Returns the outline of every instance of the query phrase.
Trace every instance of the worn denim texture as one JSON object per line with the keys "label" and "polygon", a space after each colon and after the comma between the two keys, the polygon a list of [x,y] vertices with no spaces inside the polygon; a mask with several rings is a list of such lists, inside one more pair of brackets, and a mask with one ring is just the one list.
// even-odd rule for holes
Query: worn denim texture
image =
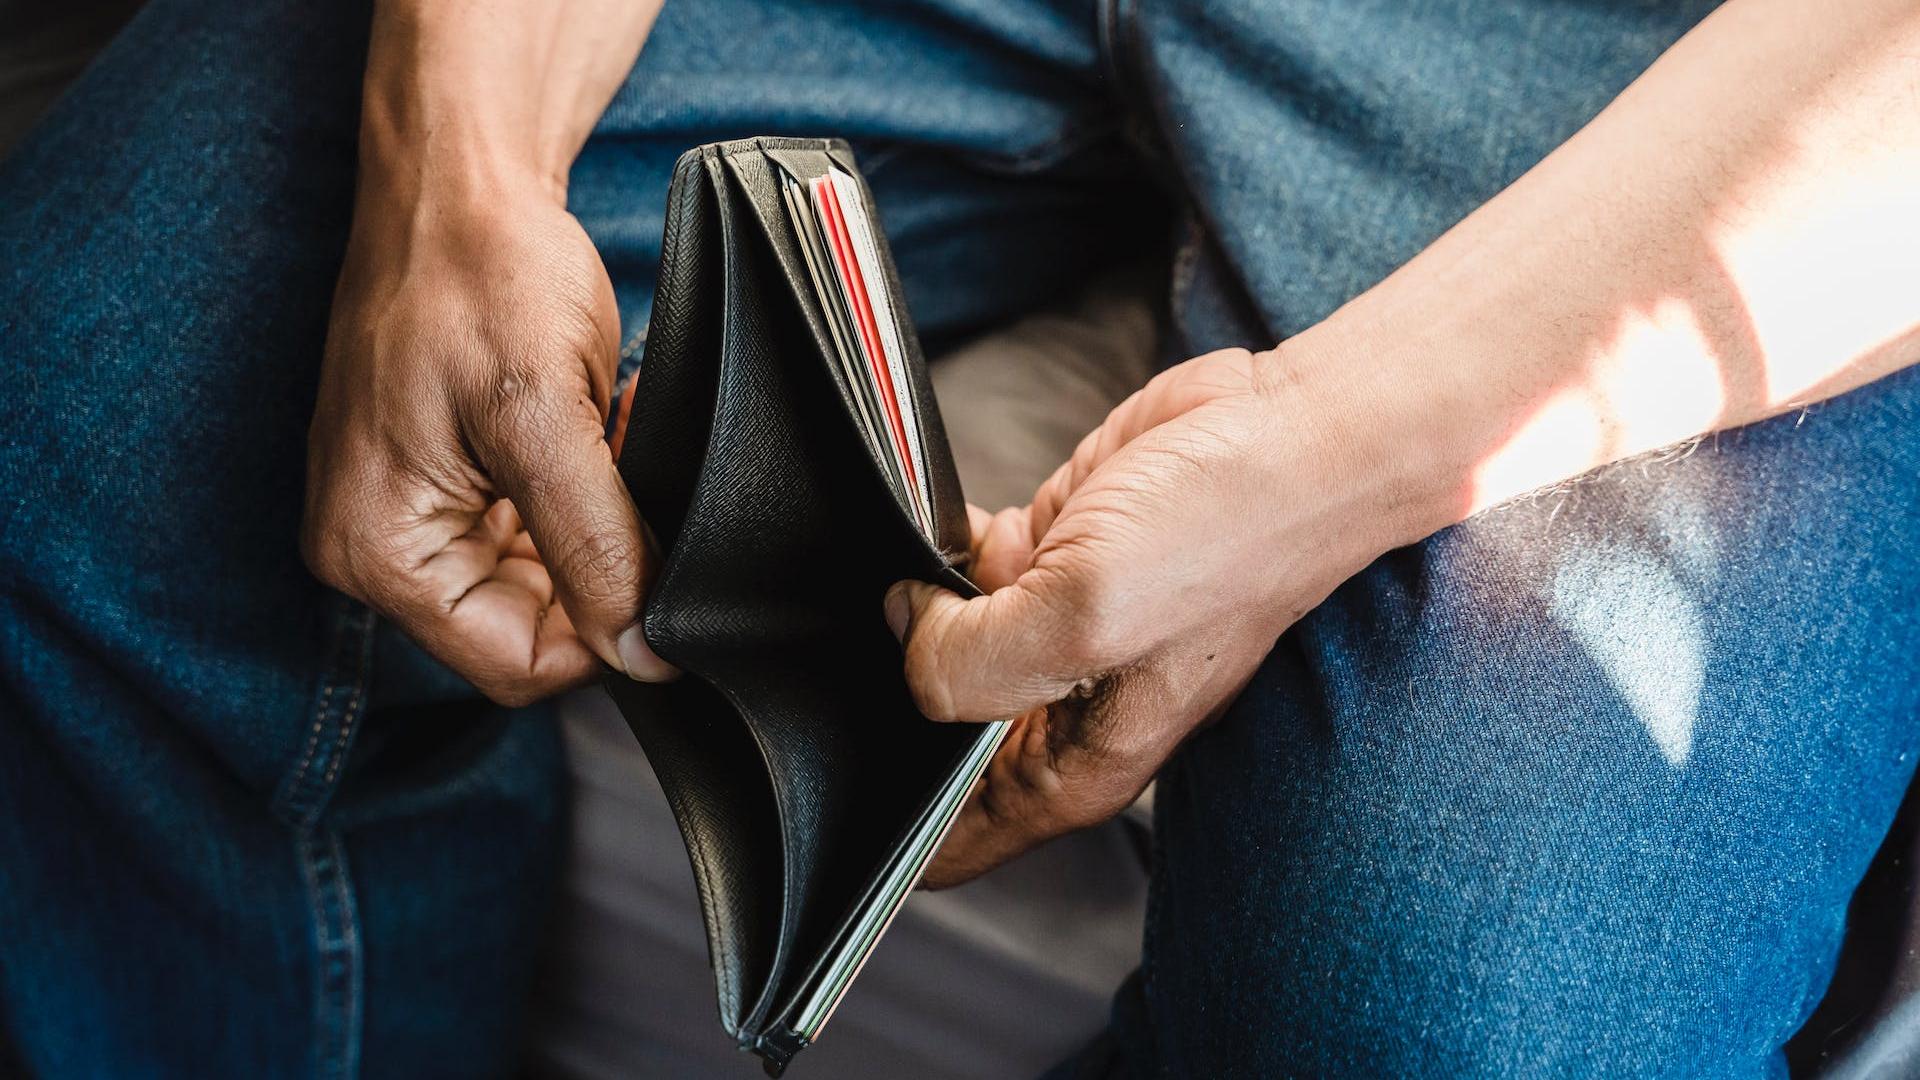
{"label": "worn denim texture", "polygon": [[[0,171],[0,782],[0,1017],[26,1066],[46,1075],[472,1076],[508,1070],[564,828],[556,742],[539,711],[497,711],[365,611],[314,584],[294,551],[312,390],[350,208],[365,5],[154,0]],[[1381,559],[1288,634],[1228,716],[1176,756],[1160,784],[1155,886],[1141,975],[1117,999],[1114,1031],[1068,1071],[1130,1075],[1768,1075],[1827,980],[1849,898],[1911,775],[1920,707],[1920,374],[1907,372],[1824,405],[1520,501]],[[668,169],[687,145],[752,132],[851,137],[873,184],[916,319],[935,346],[1031,309],[1173,228],[1175,357],[1224,344],[1262,345],[1309,325],[1393,268],[1567,137],[1709,6],[1536,0],[781,4],[673,2],[575,170],[570,198],[614,274],[631,362],[639,362]]]}

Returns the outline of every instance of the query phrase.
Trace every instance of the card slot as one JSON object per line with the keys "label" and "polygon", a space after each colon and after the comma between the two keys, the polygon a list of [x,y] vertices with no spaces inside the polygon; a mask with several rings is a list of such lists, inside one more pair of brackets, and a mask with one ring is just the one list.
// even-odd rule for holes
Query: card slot
{"label": "card slot", "polygon": [[826,175],[835,165],[852,178],[869,213],[883,284],[899,307],[898,329],[906,378],[905,392],[911,397],[919,425],[918,440],[926,472],[929,515],[933,525],[931,547],[952,565],[964,568],[970,555],[970,525],[965,503],[919,340],[906,307],[906,296],[877,215],[878,204],[846,144],[838,140],[796,145],[794,140],[762,139],[736,145],[728,157],[745,161],[761,155],[803,181]]}
{"label": "card slot", "polygon": [[[838,293],[827,284],[832,276],[831,256],[809,230],[798,228],[796,239],[807,268],[816,301],[832,338],[832,349],[842,383],[858,407],[862,430],[874,455],[883,462],[900,498],[908,498],[905,475],[898,469],[889,447],[888,427],[883,408],[864,372],[864,360],[857,342],[858,333]],[[796,183],[781,184],[783,200],[793,221],[807,220],[813,211],[806,204],[806,193]]]}
{"label": "card slot", "polygon": [[931,537],[933,525],[928,507],[928,480],[924,462],[926,451],[921,436],[917,404],[907,386],[901,301],[883,275],[881,247],[866,191],[847,170],[835,166],[826,178],[815,182],[821,203],[831,207],[834,225],[850,258],[853,279],[850,285],[861,301],[863,322],[869,331],[869,342],[875,351],[871,367],[884,385],[900,446],[902,467],[910,473],[916,508],[920,513],[922,527]]}
{"label": "card slot", "polygon": [[[862,408],[854,397],[858,392],[840,369],[828,321],[830,317],[813,294],[810,273],[786,215],[786,207],[770,156],[758,148],[759,139],[750,144],[742,144],[722,157],[735,186],[756,222],[765,248],[772,252],[784,283],[772,282],[763,300],[781,292],[791,296],[801,312],[805,334],[816,346],[818,362],[828,368],[841,411],[864,427]],[[915,518],[902,478],[895,478],[883,445],[862,438],[864,468],[877,476],[887,487],[890,499],[911,525]],[[810,152],[824,159],[820,144],[814,144]],[[786,149],[790,152],[801,152],[789,140]]]}
{"label": "card slot", "polygon": [[[837,368],[828,331],[811,288],[809,273],[793,235],[775,171],[783,168],[801,180],[822,176],[836,163],[851,171],[851,158],[840,141],[756,139],[730,145],[723,158],[781,269],[785,290],[802,307],[810,337],[818,344],[820,363]],[[893,484],[881,447],[863,446],[869,468],[888,484],[896,509],[929,552],[946,564],[964,567],[969,559],[970,529],[958,479],[910,321],[903,319],[899,327],[908,375],[907,384],[921,419],[922,455],[928,473],[933,536],[927,536],[906,493]],[[859,414],[841,375],[832,377],[849,417]],[[897,275],[882,246],[881,269],[895,295],[900,296]],[[862,187],[867,206],[872,207],[871,193]]]}

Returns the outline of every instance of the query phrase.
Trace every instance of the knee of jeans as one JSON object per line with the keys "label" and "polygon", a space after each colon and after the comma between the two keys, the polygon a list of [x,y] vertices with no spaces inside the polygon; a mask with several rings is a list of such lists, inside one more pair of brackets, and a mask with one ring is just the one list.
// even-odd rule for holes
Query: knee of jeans
{"label": "knee of jeans", "polygon": [[1170,1075],[1249,1075],[1263,1071],[1314,1076],[1684,1074],[1706,1061],[1715,1075],[1765,1075],[1817,1001],[1838,945],[1845,901],[1799,911],[1758,882],[1706,865],[1681,843],[1671,851],[1633,827],[1618,835],[1500,818],[1471,824],[1469,807],[1330,783],[1313,799],[1291,792],[1244,811],[1290,822],[1256,829],[1239,820],[1217,831],[1193,819],[1195,775],[1176,768],[1160,787],[1161,850],[1144,960],[1145,998],[1158,1050]]}
{"label": "knee of jeans", "polygon": [[[1343,675],[1315,669],[1302,649],[1283,644],[1224,722],[1193,740],[1163,775],[1156,799],[1160,848],[1144,965],[1145,994],[1158,1051],[1174,1075],[1239,1075],[1257,1069],[1321,1076],[1428,1075],[1673,1074],[1711,1060],[1716,1074],[1765,1075],[1819,996],[1839,940],[1851,880],[1845,863],[1806,858],[1811,843],[1873,849],[1867,832],[1787,839],[1763,792],[1728,781],[1711,752],[1678,771],[1623,708],[1607,725],[1570,707],[1552,724],[1558,745],[1542,750],[1543,724],[1523,733],[1485,725],[1488,713],[1431,685],[1389,708],[1362,708]],[[1375,700],[1406,687],[1385,678],[1369,684]]]}

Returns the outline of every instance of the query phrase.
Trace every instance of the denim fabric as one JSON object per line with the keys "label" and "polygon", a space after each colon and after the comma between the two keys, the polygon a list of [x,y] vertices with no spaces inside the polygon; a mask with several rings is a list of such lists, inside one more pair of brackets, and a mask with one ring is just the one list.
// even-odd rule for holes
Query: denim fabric
{"label": "denim fabric", "polygon": [[[555,741],[541,714],[496,711],[376,619],[311,582],[295,556],[307,413],[350,204],[364,5],[155,0],[0,171],[0,599],[0,1018],[26,1066],[44,1075],[476,1075],[509,1070],[563,826]],[[1160,789],[1157,870],[1142,971],[1117,1000],[1113,1035],[1071,1068],[1145,1076],[1615,1073],[1764,1076],[1826,982],[1847,901],[1914,767],[1920,376],[1910,371],[1831,403],[1498,510],[1378,562],[1290,633],[1228,716],[1171,762]],[[1269,340],[1307,325],[1399,263],[1573,131],[1704,11],[1701,3],[1429,2],[784,4],[673,2],[574,172],[571,200],[614,274],[632,361],[640,358],[667,171],[686,145],[751,132],[848,135],[868,170],[916,318],[935,346],[1037,306],[1119,255],[1161,242],[1176,207],[1175,353]]]}

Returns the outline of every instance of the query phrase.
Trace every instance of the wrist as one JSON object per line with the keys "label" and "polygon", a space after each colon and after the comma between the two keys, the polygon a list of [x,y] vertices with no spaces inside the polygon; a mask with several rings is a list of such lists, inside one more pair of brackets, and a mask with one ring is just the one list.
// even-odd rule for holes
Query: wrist
{"label": "wrist", "polygon": [[497,40],[504,29],[458,5],[389,0],[376,6],[363,88],[359,148],[362,197],[410,200],[432,197],[484,200],[536,191],[564,207],[568,172],[592,122],[551,115],[540,106],[553,92],[549,77],[531,62],[525,45]]}
{"label": "wrist", "polygon": [[403,116],[387,102],[376,102],[370,90],[363,110],[359,140],[359,168],[356,189],[356,209],[360,215],[377,214],[408,221],[496,213],[502,208],[532,204],[562,209],[566,206],[566,173],[523,149],[522,141],[505,132],[459,117],[422,124],[417,116]]}
{"label": "wrist", "polygon": [[1314,475],[1302,479],[1346,505],[1344,537],[1355,545],[1355,568],[1390,550],[1412,544],[1472,514],[1473,469],[1463,463],[1462,446],[1470,441],[1457,414],[1452,416],[1429,365],[1410,366],[1398,363],[1379,346],[1325,322],[1258,356],[1257,361],[1284,367],[1286,373],[1269,383],[1285,388],[1276,430],[1288,433],[1294,455],[1309,463]]}

